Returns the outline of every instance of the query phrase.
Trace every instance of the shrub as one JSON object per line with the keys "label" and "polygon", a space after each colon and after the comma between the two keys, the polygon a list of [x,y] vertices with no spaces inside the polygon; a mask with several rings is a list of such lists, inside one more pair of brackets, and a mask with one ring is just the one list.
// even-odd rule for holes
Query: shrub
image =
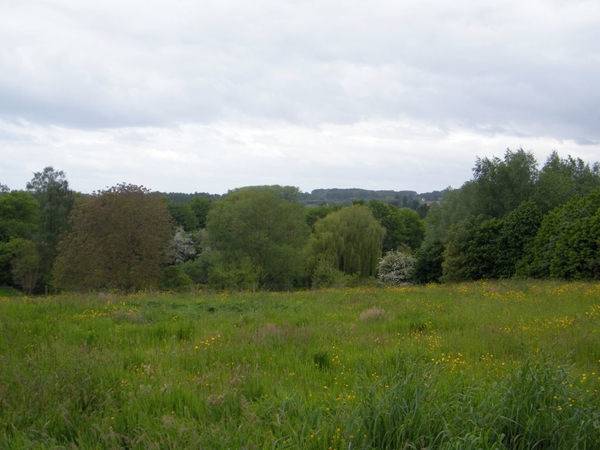
{"label": "shrub", "polygon": [[161,284],[161,288],[165,290],[178,291],[182,291],[190,289],[194,284],[191,278],[182,270],[180,266],[170,266],[165,268],[164,273]]}
{"label": "shrub", "polygon": [[316,289],[325,288],[340,288],[346,286],[349,276],[340,270],[337,269],[324,259],[320,259],[316,264],[313,270],[311,278],[311,286]]}
{"label": "shrub", "polygon": [[378,277],[381,283],[390,286],[399,286],[408,285],[412,282],[415,264],[415,258],[410,254],[400,251],[390,251],[381,258],[378,264]]}

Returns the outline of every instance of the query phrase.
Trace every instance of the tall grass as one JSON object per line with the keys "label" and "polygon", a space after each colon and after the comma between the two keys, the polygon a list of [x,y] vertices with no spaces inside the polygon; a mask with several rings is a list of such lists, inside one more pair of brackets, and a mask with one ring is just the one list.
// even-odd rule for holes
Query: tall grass
{"label": "tall grass", "polygon": [[44,298],[0,297],[0,448],[297,448],[308,449],[349,448],[531,449],[600,448],[600,285],[520,282],[483,283],[387,289],[365,288],[288,293],[222,293],[190,295],[160,294],[64,296]]}

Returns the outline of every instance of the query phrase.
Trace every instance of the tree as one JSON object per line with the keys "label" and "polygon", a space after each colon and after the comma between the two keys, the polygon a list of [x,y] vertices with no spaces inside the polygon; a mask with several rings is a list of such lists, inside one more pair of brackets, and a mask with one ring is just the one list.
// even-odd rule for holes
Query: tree
{"label": "tree", "polygon": [[509,278],[515,276],[517,265],[522,258],[526,249],[534,239],[542,223],[542,213],[536,204],[533,201],[524,202],[505,217],[499,238],[499,256],[496,262],[495,276],[499,278]]}
{"label": "tree", "polygon": [[171,201],[167,201],[167,207],[169,212],[173,220],[178,226],[182,227],[184,231],[191,232],[197,230],[199,226],[199,222],[197,217],[193,209],[189,203],[175,203]]}
{"label": "tree", "polygon": [[40,206],[40,211],[37,235],[35,241],[40,260],[40,282],[46,284],[50,282],[60,234],[68,230],[68,219],[75,200],[75,193],[70,188],[64,172],[56,170],[52,167],[46,167],[40,172],[35,172],[32,180],[28,182],[26,187],[29,193],[35,197]]}
{"label": "tree", "polygon": [[[304,268],[302,250],[305,245],[309,231],[305,218],[303,206],[289,200],[292,189],[265,187],[239,189],[231,192],[222,200],[215,202],[207,217],[208,251],[219,252],[223,263],[213,266],[221,271],[239,269],[253,274],[260,273],[260,284],[265,287],[280,289],[289,289],[303,276]],[[241,268],[241,263],[246,259],[245,266]]]}
{"label": "tree", "polygon": [[473,170],[474,174],[473,180],[477,189],[478,209],[475,213],[477,215],[481,214],[501,219],[513,210],[524,201],[530,200],[533,195],[536,181],[538,176],[537,163],[533,154],[520,149],[513,151],[507,149],[503,159],[495,157],[491,159],[485,158],[477,158],[475,166]]}
{"label": "tree", "polygon": [[544,218],[540,228],[533,242],[528,246],[517,275],[537,278],[586,279],[600,279],[600,189],[596,189],[586,197],[576,198],[565,204],[552,210]]}
{"label": "tree", "polygon": [[446,235],[446,239],[444,243],[444,260],[442,264],[443,272],[441,282],[456,282],[471,281],[482,279],[496,278],[496,267],[499,256],[499,237],[503,223],[501,219],[493,219],[485,220],[484,216],[471,217],[467,220],[454,224]]}
{"label": "tree", "polygon": [[311,269],[315,267],[321,261],[327,261],[331,266],[351,275],[358,274],[363,277],[375,276],[378,261],[381,256],[383,240],[385,235],[385,230],[373,216],[369,208],[362,205],[354,205],[330,214],[316,223],[314,227],[315,230],[311,236],[307,250]]}
{"label": "tree", "polygon": [[306,211],[306,221],[312,231],[314,228],[314,226],[317,221],[325,217],[329,214],[341,210],[343,205],[337,204],[330,205],[326,204],[314,206],[312,207],[308,207]]}
{"label": "tree", "polygon": [[200,195],[193,198],[190,202],[190,206],[196,217],[198,224],[198,228],[206,228],[206,221],[208,213],[211,207],[212,201],[208,198],[204,196]]}
{"label": "tree", "polygon": [[39,215],[39,203],[29,194],[22,191],[13,191],[9,193],[0,194],[0,242],[7,242],[13,238],[22,238],[31,239],[35,233]]}
{"label": "tree", "polygon": [[173,226],[165,202],[145,188],[128,184],[120,184],[105,191],[96,192],[89,198],[79,199],[73,208],[71,222],[71,230],[62,236],[58,248],[58,255],[55,266],[55,282],[59,288],[80,290],[101,289],[117,289],[127,291],[137,290],[156,285],[161,278],[163,271],[163,266],[169,259],[168,251],[173,237]]}
{"label": "tree", "polygon": [[406,252],[397,250],[386,253],[380,260],[378,264],[378,277],[381,282],[382,283],[389,286],[404,286],[412,283],[414,274],[415,260],[414,256]]}
{"label": "tree", "polygon": [[172,262],[177,265],[193,259],[200,253],[200,243],[201,237],[198,231],[192,233],[186,232],[181,226],[176,229],[171,246]]}
{"label": "tree", "polygon": [[570,156],[565,159],[561,159],[555,150],[548,158],[540,173],[535,192],[534,199],[544,214],[558,206],[568,202],[576,196],[585,196],[600,186],[600,166],[597,162],[591,166],[579,158],[575,159]]}
{"label": "tree", "polygon": [[31,294],[35,288],[38,277],[40,258],[37,252],[36,247],[33,241],[18,238],[10,241],[10,249],[13,254],[11,262],[11,270],[13,281],[16,285],[20,286],[25,294]]}
{"label": "tree", "polygon": [[422,246],[417,253],[416,258],[414,272],[414,282],[420,284],[435,283],[439,282],[443,274],[442,266],[444,259],[444,243],[438,240]]}
{"label": "tree", "polygon": [[475,215],[478,207],[477,187],[474,181],[467,181],[461,188],[457,189],[448,188],[443,191],[441,201],[432,205],[425,220],[426,230],[424,245],[428,246],[437,241],[444,242],[446,234],[453,225],[459,222],[464,221]]}
{"label": "tree", "polygon": [[37,228],[39,211],[39,204],[30,194],[20,191],[12,191],[12,192],[0,194],[0,284],[10,285],[14,284],[12,268],[13,260],[15,257],[16,248],[20,242],[25,240],[29,241],[33,239]]}
{"label": "tree", "polygon": [[425,235],[425,225],[416,211],[406,208],[399,208],[385,203],[379,200],[370,200],[367,205],[375,218],[380,221],[381,225],[385,228],[386,232],[383,244],[383,251],[389,251],[396,250],[400,247],[406,245],[412,249],[415,250],[421,246]]}

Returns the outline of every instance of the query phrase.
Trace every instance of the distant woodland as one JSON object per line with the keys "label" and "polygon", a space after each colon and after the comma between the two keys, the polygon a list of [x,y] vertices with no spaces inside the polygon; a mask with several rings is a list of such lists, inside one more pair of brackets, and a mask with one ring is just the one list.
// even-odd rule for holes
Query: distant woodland
{"label": "distant woodland", "polygon": [[523,278],[583,280],[600,279],[600,164],[551,153],[544,162],[538,162],[531,152],[507,150],[502,157],[476,158],[471,179],[457,189],[418,194],[414,191],[372,191],[360,189],[318,189],[306,194],[291,186],[258,186],[233,189],[224,195],[151,192],[148,188],[125,183],[87,195],[71,190],[65,173],[50,166],[35,174],[24,190],[11,190],[0,183],[0,287],[23,290],[26,294],[65,291],[138,291],[148,289],[180,291],[193,289],[284,290],[350,286],[367,283],[390,285],[463,282],[484,279]]}

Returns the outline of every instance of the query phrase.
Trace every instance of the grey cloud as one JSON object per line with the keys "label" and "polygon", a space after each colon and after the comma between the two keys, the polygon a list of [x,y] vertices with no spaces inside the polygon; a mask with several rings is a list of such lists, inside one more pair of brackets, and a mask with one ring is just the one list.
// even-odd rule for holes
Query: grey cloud
{"label": "grey cloud", "polygon": [[[216,148],[241,149],[253,148],[245,137],[235,133],[219,135],[222,123],[237,127],[249,121],[259,129],[279,130],[281,124],[299,127],[311,137],[329,124],[352,129],[352,124],[406,122],[422,124],[424,131],[413,134],[400,126],[394,140],[413,139],[425,142],[444,141],[457,130],[465,130],[489,142],[481,147],[499,145],[496,153],[524,142],[578,142],[590,149],[600,141],[600,85],[596,82],[600,75],[600,5],[593,1],[508,0],[504,2],[417,0],[394,2],[389,0],[330,2],[311,0],[202,1],[182,0],[168,5],[158,0],[105,1],[97,3],[63,0],[40,2],[25,0],[0,5],[0,119],[7,122],[23,119],[31,125],[109,134],[112,144],[130,148],[171,148],[182,143],[148,139],[143,129],[161,130],[170,137],[177,128],[196,124],[206,140],[198,143],[204,153]],[[308,160],[318,161],[327,139],[303,142]],[[326,182],[328,172],[343,178],[346,167],[320,169],[316,162],[305,169]],[[374,179],[388,173],[384,161],[372,172],[359,163],[369,176],[360,182],[374,184]],[[292,152],[299,147],[275,141],[260,144],[271,149]],[[368,153],[381,142],[376,139],[353,150]],[[386,126],[365,133],[383,133]],[[469,154],[462,161],[472,162],[474,155]],[[385,179],[394,182],[392,169]],[[391,154],[397,147],[383,146]],[[206,128],[218,123],[217,131]]]}

